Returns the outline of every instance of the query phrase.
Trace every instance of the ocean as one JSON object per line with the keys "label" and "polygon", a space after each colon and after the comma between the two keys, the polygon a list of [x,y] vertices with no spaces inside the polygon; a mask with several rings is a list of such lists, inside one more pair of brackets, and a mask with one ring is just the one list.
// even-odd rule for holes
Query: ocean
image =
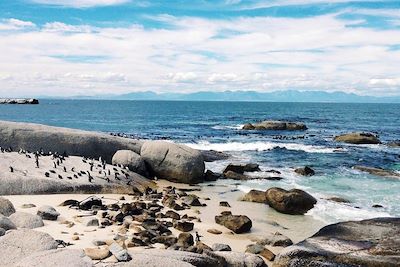
{"label": "ocean", "polygon": [[[170,140],[174,142],[186,144],[194,148],[223,151],[232,155],[230,159],[205,164],[211,171],[221,171],[229,162],[242,163],[254,162],[259,164],[262,170],[274,169],[280,171],[284,179],[279,181],[259,180],[244,181],[237,185],[238,189],[246,192],[251,189],[266,189],[273,186],[278,186],[286,189],[297,188],[305,190],[318,198],[318,205],[307,214],[328,223],[385,216],[400,216],[400,179],[378,177],[354,170],[353,165],[364,165],[388,169],[400,172],[400,148],[390,147],[384,144],[376,145],[350,145],[333,142],[333,137],[338,134],[354,131],[363,131],[377,133],[383,143],[400,139],[400,104],[287,103],[251,102],[200,102],[168,101],[120,101],[76,100],[41,100],[39,105],[0,105],[0,120],[40,123],[49,125],[112,133],[124,133],[136,138]],[[308,130],[299,132],[255,131],[244,131],[240,129],[243,124],[266,119],[296,121],[306,123]],[[316,175],[309,177],[303,177],[294,173],[294,168],[309,165],[316,171]],[[325,199],[333,196],[347,198],[351,204],[336,203]],[[227,183],[234,184],[239,181],[220,180],[216,183]],[[380,204],[384,208],[372,208],[373,204]],[[263,176],[264,172],[253,174]]]}

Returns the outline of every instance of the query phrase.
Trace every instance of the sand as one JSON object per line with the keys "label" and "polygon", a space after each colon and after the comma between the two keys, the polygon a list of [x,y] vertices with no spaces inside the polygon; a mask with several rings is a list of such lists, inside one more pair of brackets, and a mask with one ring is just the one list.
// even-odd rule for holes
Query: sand
{"label": "sand", "polygon": [[[159,189],[171,185],[177,188],[188,188],[196,190],[191,193],[201,196],[201,203],[207,203],[206,207],[193,207],[189,210],[178,211],[182,215],[186,214],[199,217],[201,222],[194,221],[195,225],[192,233],[198,232],[202,236],[201,241],[210,246],[215,243],[222,243],[229,244],[234,251],[244,252],[248,244],[252,244],[251,237],[266,235],[264,234],[279,232],[289,237],[296,243],[312,235],[321,228],[324,224],[308,215],[298,216],[280,214],[264,204],[239,201],[238,199],[245,193],[236,190],[234,185],[224,185],[212,183],[207,183],[196,186],[191,186],[163,181],[157,181]],[[50,205],[56,208],[61,214],[57,221],[45,221],[45,226],[35,230],[47,232],[56,239],[60,239],[71,244],[68,248],[81,248],[94,247],[92,240],[112,240],[121,227],[115,225],[104,228],[84,226],[79,220],[87,217],[76,218],[77,215],[88,215],[88,211],[79,211],[72,208],[57,206],[63,201],[69,199],[75,199],[80,201],[92,195],[80,194],[54,194],[52,195],[14,195],[6,196],[14,205],[17,211],[22,211],[34,214],[41,205]],[[226,228],[215,223],[214,217],[224,210],[230,210],[233,214],[246,215],[252,220],[253,226],[250,233],[242,234],[234,234]],[[131,202],[134,197],[124,194],[97,194],[106,204]],[[211,228],[223,231],[220,235],[211,234],[206,231]],[[228,201],[230,208],[218,206],[220,201]],[[66,224],[61,224],[65,220],[75,222],[74,226],[68,228]],[[276,254],[283,248],[266,246]],[[34,204],[36,207],[26,209],[21,207],[24,204]],[[129,248],[131,252],[144,249],[144,247]],[[180,232],[173,228],[169,229],[177,236]],[[78,234],[80,240],[73,240],[74,233]],[[126,201],[119,200],[123,195]],[[156,247],[163,247],[163,245],[156,245]],[[210,200],[203,199],[210,198]]]}

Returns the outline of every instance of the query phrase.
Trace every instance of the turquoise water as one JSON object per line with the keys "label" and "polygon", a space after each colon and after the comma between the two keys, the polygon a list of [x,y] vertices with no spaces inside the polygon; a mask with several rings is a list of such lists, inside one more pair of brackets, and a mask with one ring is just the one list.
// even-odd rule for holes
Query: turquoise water
{"label": "turquoise water", "polygon": [[[252,188],[266,189],[272,186],[303,188],[319,198],[318,205],[309,213],[317,218],[329,222],[351,219],[360,219],[379,216],[400,216],[400,180],[378,177],[355,171],[350,168],[356,164],[400,170],[400,149],[387,147],[386,145],[367,145],[359,146],[338,144],[331,140],[334,135],[351,131],[365,131],[377,133],[383,142],[400,140],[400,104],[344,104],[322,103],[273,103],[223,102],[127,101],[51,100],[42,100],[40,105],[0,105],[0,120],[6,120],[41,123],[50,125],[108,132],[122,132],[136,137],[148,139],[167,139],[201,149],[213,149],[228,152],[235,157],[227,161],[208,163],[207,167],[216,171],[221,170],[229,162],[258,162],[264,170],[273,168],[281,171],[285,179],[275,182],[259,180],[241,183],[239,189],[246,191]],[[245,123],[264,119],[299,121],[306,123],[309,129],[304,132],[245,132],[238,129]],[[306,165],[312,166],[318,174],[311,177],[301,177],[294,174],[293,168]],[[340,196],[353,201],[350,205],[333,203],[323,199],[331,196]],[[278,140],[273,137],[281,134],[289,137],[290,140]],[[372,204],[381,204],[385,208],[377,209],[371,208]],[[290,139],[300,135],[305,135],[305,139]]]}

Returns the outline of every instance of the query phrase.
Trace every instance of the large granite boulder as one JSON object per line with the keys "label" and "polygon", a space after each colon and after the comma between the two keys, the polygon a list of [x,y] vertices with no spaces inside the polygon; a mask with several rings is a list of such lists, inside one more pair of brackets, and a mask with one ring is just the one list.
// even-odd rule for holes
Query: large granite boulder
{"label": "large granite boulder", "polygon": [[253,254],[247,253],[228,251],[214,251],[216,252],[207,251],[206,254],[215,258],[219,259],[220,262],[226,267],[267,267],[267,266],[262,258],[258,256]]}
{"label": "large granite boulder", "polygon": [[266,193],[267,203],[269,206],[282,213],[296,215],[301,215],[305,213],[312,208],[313,208],[317,201],[314,197],[302,190],[297,189],[293,189],[288,191],[281,188],[274,187],[267,190]]}
{"label": "large granite boulder", "polygon": [[273,267],[299,267],[303,266],[326,267],[351,267],[355,266],[372,267],[392,267],[399,266],[400,258],[400,218],[377,218],[368,220],[343,222],[326,226],[311,237],[295,245],[285,248],[276,258]]}
{"label": "large granite boulder", "polygon": [[31,255],[36,252],[55,249],[57,248],[58,244],[49,234],[28,229],[20,229],[8,232],[5,236],[0,237],[0,266],[14,266],[17,262],[26,257]]}
{"label": "large granite boulder", "polygon": [[212,257],[206,255],[189,252],[181,251],[170,250],[154,249],[148,249],[150,250],[138,251],[132,254],[132,261],[121,266],[131,267],[135,266],[144,267],[166,266],[187,267],[191,266],[202,267],[222,267],[221,263],[216,259]]}
{"label": "large granite boulder", "polygon": [[242,129],[245,130],[286,130],[290,131],[301,130],[306,130],[307,128],[305,124],[297,122],[279,121],[271,121],[267,120],[261,122],[252,124],[248,123],[243,126]]}
{"label": "large granite boulder", "polygon": [[83,250],[79,249],[58,249],[56,250],[40,251],[28,256],[17,262],[14,266],[17,267],[56,267],[90,267],[94,266],[91,259],[84,254]]}
{"label": "large granite boulder", "polygon": [[5,216],[9,216],[16,211],[12,203],[7,199],[3,197],[0,197],[0,214],[4,215]]}
{"label": "large granite boulder", "polygon": [[249,232],[252,226],[252,222],[247,216],[243,215],[222,214],[220,215],[215,216],[215,222],[218,224],[222,225],[231,230],[237,234],[239,234]]}
{"label": "large granite boulder", "polygon": [[115,165],[123,165],[124,167],[128,167],[129,169],[130,170],[141,175],[146,176],[148,175],[145,163],[141,156],[133,151],[129,150],[118,150],[113,156],[112,160],[112,164]]}
{"label": "large granite boulder", "polygon": [[0,121],[0,146],[5,147],[11,147],[17,150],[22,149],[32,151],[38,151],[42,149],[45,152],[57,152],[62,155],[65,151],[69,155],[74,155],[95,158],[101,157],[108,162],[111,162],[112,157],[117,150],[127,149],[139,153],[143,141],[113,136],[106,134],[65,128],[55,127],[38,124]]}
{"label": "large granite boulder", "polygon": [[147,141],[142,146],[140,154],[147,164],[154,175],[159,178],[175,182],[186,183],[195,183],[202,182],[204,178],[204,172],[205,166],[202,154],[197,150],[188,147],[184,145],[161,141]]}
{"label": "large granite boulder", "polygon": [[353,144],[377,144],[381,143],[378,137],[378,136],[375,135],[371,133],[353,132],[355,133],[349,133],[337,136],[334,139],[335,141]]}
{"label": "large granite boulder", "polygon": [[265,191],[256,190],[252,189],[254,190],[251,190],[243,196],[241,200],[244,201],[262,203],[267,203],[267,196]]}
{"label": "large granite boulder", "polygon": [[9,218],[17,227],[18,228],[25,228],[32,229],[44,226],[43,220],[40,216],[28,213],[22,212],[14,212]]}

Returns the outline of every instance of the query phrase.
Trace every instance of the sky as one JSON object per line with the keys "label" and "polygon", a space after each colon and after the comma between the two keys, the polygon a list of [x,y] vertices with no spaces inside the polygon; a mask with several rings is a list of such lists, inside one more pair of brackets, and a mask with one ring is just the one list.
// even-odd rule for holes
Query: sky
{"label": "sky", "polygon": [[108,94],[119,94],[138,91],[175,92],[250,90],[265,92],[281,90],[300,90],[341,91],[363,95],[384,96],[400,95],[400,0],[367,1],[323,0],[186,0],[0,0],[0,97],[66,96]]}

